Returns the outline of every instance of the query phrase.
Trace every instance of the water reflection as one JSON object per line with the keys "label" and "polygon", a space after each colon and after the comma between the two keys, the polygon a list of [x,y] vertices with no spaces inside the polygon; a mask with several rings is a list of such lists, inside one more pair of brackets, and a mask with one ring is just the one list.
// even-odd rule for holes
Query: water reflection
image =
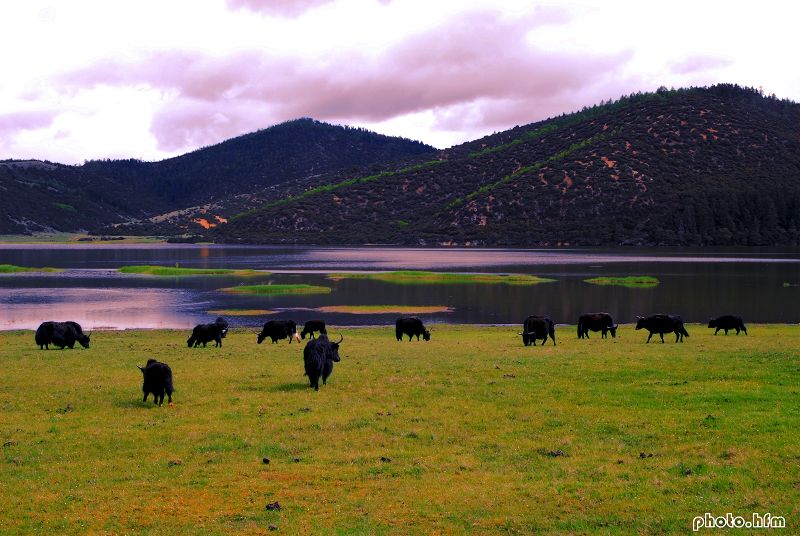
{"label": "water reflection", "polygon": [[[636,315],[664,312],[681,314],[689,322],[701,322],[719,314],[739,314],[748,322],[800,322],[800,286],[785,287],[783,283],[800,283],[800,250],[705,250],[694,255],[681,251],[541,250],[488,250],[369,248],[324,248],[177,246],[109,246],[87,245],[82,247],[0,246],[0,263],[68,268],[63,273],[0,274],[0,329],[33,329],[43,320],[76,320],[89,329],[104,326],[119,328],[183,328],[211,319],[210,309],[257,309],[277,311],[279,316],[302,321],[317,317],[339,325],[392,324],[396,315],[355,315],[315,312],[318,307],[336,305],[425,305],[453,307],[453,312],[423,315],[427,322],[448,322],[516,324],[530,313],[548,313],[559,323],[574,323],[580,314],[590,311],[609,311],[619,322],[632,322]],[[328,281],[323,274],[331,270],[374,270],[423,269],[528,273],[555,278],[556,282],[527,287],[511,287],[503,285],[398,285],[366,280]],[[273,274],[244,279],[235,277],[143,277],[118,274],[114,268],[128,264],[153,264],[190,267],[254,268],[272,270]],[[225,294],[217,289],[244,283],[307,283],[329,286],[334,290],[328,295],[286,296],[252,296]],[[582,281],[597,275],[652,275],[662,282],[652,290],[593,286]],[[231,326],[256,326],[271,317],[265,316],[230,317]]]}
{"label": "water reflection", "polygon": [[50,320],[61,321],[72,320],[81,324],[85,331],[96,329],[148,328],[186,328],[194,325],[195,315],[188,311],[181,312],[187,302],[185,292],[161,289],[122,289],[68,288],[59,289],[45,288],[24,288],[20,289],[4,289],[0,298],[0,325],[3,329],[36,329],[42,321]]}

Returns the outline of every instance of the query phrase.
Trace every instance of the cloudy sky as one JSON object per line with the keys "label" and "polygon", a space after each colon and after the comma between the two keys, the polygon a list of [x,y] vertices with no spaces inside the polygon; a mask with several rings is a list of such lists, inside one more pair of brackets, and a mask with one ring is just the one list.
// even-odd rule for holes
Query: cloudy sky
{"label": "cloudy sky", "polygon": [[623,1],[547,2],[507,0],[12,0],[0,2],[0,70],[0,158],[37,158],[76,164],[88,159],[132,157],[155,161],[293,118],[308,117],[418,139],[441,148],[636,91],[651,91],[662,85],[679,87],[732,81],[800,102],[800,70],[793,66],[800,55],[796,24],[800,17],[799,2]]}

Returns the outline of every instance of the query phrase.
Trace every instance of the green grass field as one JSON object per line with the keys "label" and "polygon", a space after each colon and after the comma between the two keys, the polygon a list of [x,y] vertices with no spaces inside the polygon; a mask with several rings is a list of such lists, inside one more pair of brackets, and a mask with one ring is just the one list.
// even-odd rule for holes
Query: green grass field
{"label": "green grass field", "polygon": [[334,280],[351,279],[364,279],[375,280],[389,283],[413,285],[418,284],[497,284],[520,285],[532,285],[547,282],[552,282],[556,280],[525,274],[454,273],[422,271],[394,271],[392,272],[355,273],[332,273],[327,275],[328,279]]}
{"label": "green grass field", "polygon": [[[256,344],[256,330],[233,330],[220,348],[186,348],[187,331],[94,332],[91,350],[39,351],[30,332],[0,332],[4,371],[0,394],[0,534],[268,534],[273,524],[281,534],[655,534],[691,532],[691,519],[704,513],[744,515],[769,512],[786,517],[788,535],[799,532],[800,522],[800,326],[751,325],[750,336],[716,335],[699,324],[687,326],[691,336],[685,343],[643,344],[647,334],[622,325],[618,339],[577,340],[574,326],[557,328],[558,346],[523,347],[516,327],[433,326],[431,342],[395,342],[393,328],[329,328],[332,337],[344,334],[341,357],[328,384],[316,392],[307,387],[299,344]],[[172,408],[141,403],[141,373],[134,367],[152,356],[172,365],[177,390]],[[267,512],[265,505],[278,501],[283,509]]]}

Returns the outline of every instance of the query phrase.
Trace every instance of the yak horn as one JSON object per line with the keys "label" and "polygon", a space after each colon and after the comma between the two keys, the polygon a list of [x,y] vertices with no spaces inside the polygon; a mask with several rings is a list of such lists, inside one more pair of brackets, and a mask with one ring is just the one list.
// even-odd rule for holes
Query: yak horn
{"label": "yak horn", "polygon": [[340,344],[343,340],[343,336],[344,335],[340,334],[340,340],[335,344]]}

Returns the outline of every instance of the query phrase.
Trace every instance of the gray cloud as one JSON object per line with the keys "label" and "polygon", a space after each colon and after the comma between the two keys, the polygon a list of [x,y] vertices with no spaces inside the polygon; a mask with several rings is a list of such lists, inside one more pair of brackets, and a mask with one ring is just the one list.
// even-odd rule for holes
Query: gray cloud
{"label": "gray cloud", "polygon": [[700,55],[696,55],[687,57],[679,61],[671,62],[670,67],[671,71],[676,74],[687,74],[717,69],[731,65],[733,60],[716,56]]}
{"label": "gray cloud", "polygon": [[51,110],[34,110],[32,111],[26,111],[14,112],[0,115],[0,135],[7,136],[13,135],[21,131],[29,130],[33,130],[50,127],[59,112]]}

